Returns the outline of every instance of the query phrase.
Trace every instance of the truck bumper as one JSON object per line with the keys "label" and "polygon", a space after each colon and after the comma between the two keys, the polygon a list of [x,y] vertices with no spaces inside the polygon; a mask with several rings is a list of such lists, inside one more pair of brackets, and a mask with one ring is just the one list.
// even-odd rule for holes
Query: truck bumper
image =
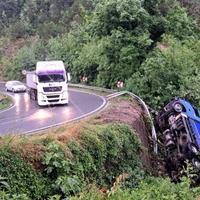
{"label": "truck bumper", "polygon": [[68,97],[63,97],[63,94],[53,94],[49,95],[51,94],[46,95],[46,93],[44,96],[44,94],[41,96],[38,95],[38,105],[40,106],[55,105],[62,104],[60,105],[68,104]]}

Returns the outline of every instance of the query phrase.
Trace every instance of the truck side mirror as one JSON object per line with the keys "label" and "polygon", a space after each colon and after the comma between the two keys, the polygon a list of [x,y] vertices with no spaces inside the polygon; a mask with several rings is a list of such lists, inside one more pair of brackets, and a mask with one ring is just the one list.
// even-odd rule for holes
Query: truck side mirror
{"label": "truck side mirror", "polygon": [[67,79],[70,83],[71,79],[71,75],[68,71],[67,75]]}

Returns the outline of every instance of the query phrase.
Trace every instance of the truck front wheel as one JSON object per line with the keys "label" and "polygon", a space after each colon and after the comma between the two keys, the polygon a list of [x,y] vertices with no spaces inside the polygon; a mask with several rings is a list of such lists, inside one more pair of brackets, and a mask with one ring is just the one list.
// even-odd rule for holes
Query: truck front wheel
{"label": "truck front wheel", "polygon": [[37,99],[37,92],[38,91],[31,89],[29,93],[30,97],[30,99],[36,101]]}

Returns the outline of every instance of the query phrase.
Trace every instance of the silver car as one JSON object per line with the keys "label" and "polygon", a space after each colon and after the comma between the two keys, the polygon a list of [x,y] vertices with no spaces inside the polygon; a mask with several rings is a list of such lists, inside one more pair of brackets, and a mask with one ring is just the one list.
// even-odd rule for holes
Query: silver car
{"label": "silver car", "polygon": [[25,92],[26,91],[26,87],[22,82],[18,81],[8,81],[5,85],[5,87],[6,91],[19,92]]}

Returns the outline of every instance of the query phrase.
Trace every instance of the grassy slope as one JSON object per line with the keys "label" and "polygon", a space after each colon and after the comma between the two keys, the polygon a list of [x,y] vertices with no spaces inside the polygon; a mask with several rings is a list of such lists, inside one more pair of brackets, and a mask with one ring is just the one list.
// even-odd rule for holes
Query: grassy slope
{"label": "grassy slope", "polygon": [[[94,116],[84,120],[49,129],[38,134],[30,136],[5,136],[0,139],[0,145],[9,146],[15,151],[20,153],[26,162],[31,164],[36,171],[43,171],[43,167],[41,160],[46,150],[45,144],[50,141],[54,141],[59,144],[64,148],[67,142],[72,139],[79,141],[83,130],[89,130],[93,127],[100,127],[107,124],[115,122],[116,123],[125,123],[132,127],[136,132],[143,146],[147,147],[147,142],[145,138],[149,133],[145,127],[145,119],[143,122],[143,113],[141,109],[137,104],[137,103],[129,99],[123,98],[112,100],[104,110]],[[99,189],[100,188],[86,190],[85,193],[79,195],[76,199],[82,199],[87,200],[100,199],[98,200],[107,199],[111,200],[132,199],[137,200],[144,198],[149,200],[156,199],[167,199],[165,198],[177,200],[182,199],[188,200],[197,198],[195,198],[197,194],[190,190],[187,184],[173,184],[168,180],[162,179],[158,179],[146,182],[141,185],[138,190],[132,192],[125,190],[118,190],[121,182],[117,177],[115,185],[109,190],[105,188]],[[150,167],[149,159],[150,155],[148,152],[148,148],[145,148],[143,154],[145,151],[145,156],[143,156],[143,162],[146,167]],[[107,194],[109,194],[109,198],[106,198]]]}
{"label": "grassy slope", "polygon": [[0,94],[0,110],[6,109],[7,108],[11,106],[12,104],[13,103],[11,98],[7,96]]}

